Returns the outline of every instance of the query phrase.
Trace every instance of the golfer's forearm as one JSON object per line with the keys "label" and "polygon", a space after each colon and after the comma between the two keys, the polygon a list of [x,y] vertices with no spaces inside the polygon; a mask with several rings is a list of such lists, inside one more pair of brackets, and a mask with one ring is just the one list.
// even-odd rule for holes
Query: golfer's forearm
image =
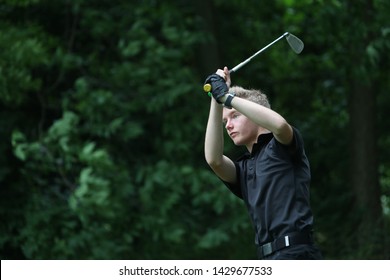
{"label": "golfer's forearm", "polygon": [[287,122],[281,115],[274,111],[270,109],[250,101],[240,98],[234,98],[232,101],[232,106],[238,111],[245,115],[255,123],[264,128],[272,132],[282,143],[287,144],[291,141],[292,137],[292,131],[290,126]]}
{"label": "golfer's forearm", "polygon": [[223,138],[222,115],[222,106],[216,103],[214,99],[212,99],[211,103],[209,116],[206,131],[204,151],[205,155],[205,159],[210,166],[214,166],[222,163],[223,155]]}

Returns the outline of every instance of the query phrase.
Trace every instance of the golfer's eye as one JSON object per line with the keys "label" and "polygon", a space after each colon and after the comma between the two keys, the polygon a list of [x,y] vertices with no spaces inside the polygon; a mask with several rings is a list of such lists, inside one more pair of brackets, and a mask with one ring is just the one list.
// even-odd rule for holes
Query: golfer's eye
{"label": "golfer's eye", "polygon": [[237,113],[232,115],[232,119],[235,119],[241,115]]}

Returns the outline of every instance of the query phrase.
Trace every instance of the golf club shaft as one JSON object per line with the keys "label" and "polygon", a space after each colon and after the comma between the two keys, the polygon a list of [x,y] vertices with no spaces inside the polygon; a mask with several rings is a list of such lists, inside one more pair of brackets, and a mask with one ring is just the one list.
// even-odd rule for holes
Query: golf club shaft
{"label": "golf club shaft", "polygon": [[289,34],[290,33],[286,32],[284,34],[258,51],[250,57],[248,58],[244,61],[240,63],[233,68],[228,72],[233,73],[240,69],[240,68],[248,63],[255,57],[268,48],[283,38]]}
{"label": "golf club shaft", "polygon": [[[288,32],[285,32],[284,34],[267,45],[245,60],[234,67],[230,70],[229,71],[230,74],[235,72],[248,63],[255,57],[274,44],[280,40],[285,37],[286,38],[288,43],[294,52],[298,54],[303,50],[304,45],[302,41],[300,39]],[[210,93],[211,89],[211,85],[206,83],[203,87],[203,88],[205,92]]]}

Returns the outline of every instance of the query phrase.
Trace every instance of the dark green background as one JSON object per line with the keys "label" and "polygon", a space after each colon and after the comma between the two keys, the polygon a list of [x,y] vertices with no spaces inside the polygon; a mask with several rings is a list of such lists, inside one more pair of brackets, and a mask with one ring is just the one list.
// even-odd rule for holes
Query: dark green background
{"label": "dark green background", "polygon": [[[255,259],[254,236],[244,204],[230,193],[213,174],[205,162],[203,154],[203,143],[210,98],[201,91],[205,76],[224,66],[233,67],[288,30],[304,41],[306,49],[299,55],[294,54],[283,39],[233,75],[233,83],[250,88],[261,88],[269,97],[273,107],[302,132],[312,168],[311,202],[315,217],[316,237],[326,259],[389,259],[390,155],[389,92],[390,2],[386,0],[325,1],[315,0],[295,0],[258,1],[252,0],[213,1],[45,0],[2,0],[0,4],[0,257],[4,259]],[[228,142],[225,149],[233,157],[241,151]]]}

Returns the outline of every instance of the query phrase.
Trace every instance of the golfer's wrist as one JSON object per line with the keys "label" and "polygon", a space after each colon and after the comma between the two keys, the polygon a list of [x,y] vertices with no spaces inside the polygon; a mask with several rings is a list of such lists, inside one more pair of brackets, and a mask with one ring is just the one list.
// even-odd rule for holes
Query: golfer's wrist
{"label": "golfer's wrist", "polygon": [[228,93],[224,95],[217,100],[222,104],[224,104],[227,99]]}
{"label": "golfer's wrist", "polygon": [[219,98],[217,102],[225,107],[229,109],[233,108],[232,107],[231,103],[233,99],[235,96],[235,94],[233,93],[228,93],[223,96]]}
{"label": "golfer's wrist", "polygon": [[232,109],[232,102],[235,96],[235,93],[227,93],[229,94],[225,95],[226,98],[224,102],[223,101],[224,107],[225,107],[229,109]]}

